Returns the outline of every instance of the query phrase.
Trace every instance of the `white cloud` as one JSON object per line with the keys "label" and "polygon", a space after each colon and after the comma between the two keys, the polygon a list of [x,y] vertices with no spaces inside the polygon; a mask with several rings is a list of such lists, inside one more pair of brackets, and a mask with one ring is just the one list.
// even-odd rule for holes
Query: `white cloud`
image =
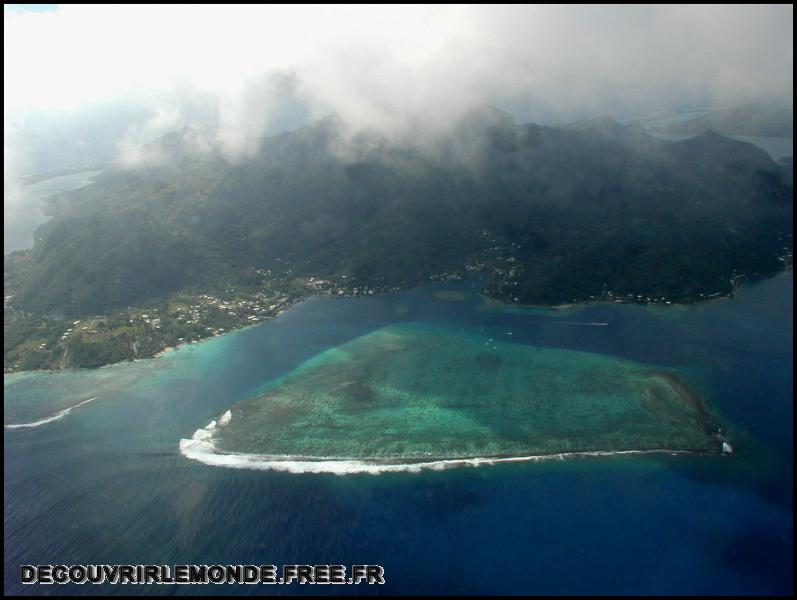
{"label": "white cloud", "polygon": [[[198,97],[213,116],[206,121],[218,146],[231,158],[252,153],[254,140],[273,125],[285,100],[304,106],[312,117],[336,112],[352,125],[378,127],[388,132],[401,131],[411,116],[422,116],[430,127],[445,123],[475,103],[488,102],[513,109],[521,119],[569,118],[592,112],[627,113],[685,103],[733,104],[762,98],[792,102],[793,33],[792,6],[472,6],[420,6],[64,5],[52,13],[12,12],[4,15],[4,123],[32,111],[72,111],[132,97],[147,99],[152,115],[148,122],[134,124],[119,144],[124,151],[173,125],[191,123]],[[5,149],[20,156],[21,138],[5,135]]]}

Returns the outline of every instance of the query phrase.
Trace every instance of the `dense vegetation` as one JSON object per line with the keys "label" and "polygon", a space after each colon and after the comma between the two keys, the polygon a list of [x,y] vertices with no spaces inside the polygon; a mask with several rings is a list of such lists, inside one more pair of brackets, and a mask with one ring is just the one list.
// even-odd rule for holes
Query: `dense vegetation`
{"label": "dense vegetation", "polygon": [[375,135],[348,136],[335,119],[265,140],[256,156],[240,164],[192,152],[195,133],[185,129],[161,140],[156,148],[164,160],[156,166],[131,170],[107,168],[92,186],[59,196],[51,207],[55,217],[38,231],[31,264],[17,286],[14,307],[35,314],[90,315],[152,299],[191,286],[208,288],[248,281],[255,269],[269,269],[286,277],[348,278],[372,287],[414,285],[440,273],[457,272],[480,257],[490,256],[513,268],[510,282],[506,276],[487,289],[501,299],[530,303],[556,303],[614,294],[686,300],[729,291],[734,275],[770,274],[780,270],[791,251],[793,191],[789,166],[775,164],[761,149],[711,133],[677,143],[653,139],[640,128],[602,119],[560,129],[514,124],[507,114],[488,109],[467,116],[447,135],[419,144],[390,142]]}

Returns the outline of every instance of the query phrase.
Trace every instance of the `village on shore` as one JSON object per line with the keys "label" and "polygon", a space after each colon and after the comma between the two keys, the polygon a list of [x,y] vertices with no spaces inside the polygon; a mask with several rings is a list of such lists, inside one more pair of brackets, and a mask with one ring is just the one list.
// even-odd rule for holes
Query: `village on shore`
{"label": "village on shore", "polygon": [[[130,306],[104,314],[70,319],[57,315],[34,315],[15,308],[13,290],[6,289],[4,301],[4,326],[5,334],[4,373],[32,370],[96,367],[121,361],[153,357],[178,346],[217,336],[274,318],[290,307],[310,297],[357,298],[398,291],[415,286],[411,281],[401,285],[376,285],[359,281],[350,274],[332,278],[312,277],[295,277],[287,264],[283,270],[254,269],[254,284],[223,287],[212,292],[184,290],[139,306]],[[461,280],[469,275],[486,274],[488,282],[481,292],[493,301],[507,305],[526,306],[516,291],[523,264],[513,253],[514,247],[501,244],[485,231],[483,236],[491,242],[490,248],[469,257],[463,269],[428,276],[428,282]],[[727,284],[714,292],[676,298],[614,291],[607,286],[600,293],[573,299],[548,308],[564,308],[582,304],[604,302],[666,306],[699,302],[732,295],[747,274],[734,272]],[[793,257],[786,246],[781,259],[785,270],[791,268]]]}

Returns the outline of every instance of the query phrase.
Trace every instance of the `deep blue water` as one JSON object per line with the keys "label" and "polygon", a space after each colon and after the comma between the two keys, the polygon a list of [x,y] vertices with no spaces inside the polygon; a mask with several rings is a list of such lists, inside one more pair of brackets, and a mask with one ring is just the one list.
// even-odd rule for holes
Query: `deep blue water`
{"label": "deep blue water", "polygon": [[[40,418],[84,397],[99,399],[54,422],[30,430],[4,430],[4,591],[9,594],[102,593],[222,594],[234,591],[228,586],[20,586],[19,564],[132,563],[274,564],[379,563],[385,568],[386,586],[244,586],[235,592],[257,594],[310,593],[790,593],[793,589],[793,408],[793,278],[791,272],[759,283],[746,284],[735,298],[686,308],[597,305],[571,311],[487,310],[474,293],[466,303],[433,298],[440,286],[366,299],[315,299],[299,305],[273,321],[155,359],[73,374],[40,374],[5,377],[5,423]],[[598,352],[687,370],[733,425],[730,435],[736,451],[730,456],[597,458],[545,463],[508,464],[434,472],[336,476],[236,470],[205,466],[180,456],[176,444],[235,402],[319,352],[388,323],[406,319],[498,335],[513,331],[513,341]],[[468,284],[442,287],[468,291]]]}

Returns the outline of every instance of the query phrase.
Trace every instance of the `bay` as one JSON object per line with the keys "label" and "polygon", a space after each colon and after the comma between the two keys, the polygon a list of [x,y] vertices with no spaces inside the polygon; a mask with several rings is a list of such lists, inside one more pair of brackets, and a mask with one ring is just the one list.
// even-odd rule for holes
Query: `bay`
{"label": "bay", "polygon": [[[308,300],[265,324],[178,349],[156,359],[130,362],[90,371],[15,374],[4,377],[4,424],[36,423],[74,406],[68,414],[38,426],[4,430],[4,592],[29,594],[230,593],[230,586],[21,586],[20,564],[130,563],[275,564],[378,563],[385,568],[386,587],[243,586],[235,591],[248,594],[331,593],[790,593],[793,588],[793,427],[793,275],[789,271],[769,280],[745,283],[734,298],[677,308],[598,304],[559,311],[506,309],[484,301],[477,283],[442,284],[380,297]],[[410,322],[503,340],[510,331],[513,343],[594,353],[684,371],[733,426],[733,455],[602,457],[370,475],[303,474],[211,467],[181,455],[178,443],[224,411],[317,355],[385,326]]]}

